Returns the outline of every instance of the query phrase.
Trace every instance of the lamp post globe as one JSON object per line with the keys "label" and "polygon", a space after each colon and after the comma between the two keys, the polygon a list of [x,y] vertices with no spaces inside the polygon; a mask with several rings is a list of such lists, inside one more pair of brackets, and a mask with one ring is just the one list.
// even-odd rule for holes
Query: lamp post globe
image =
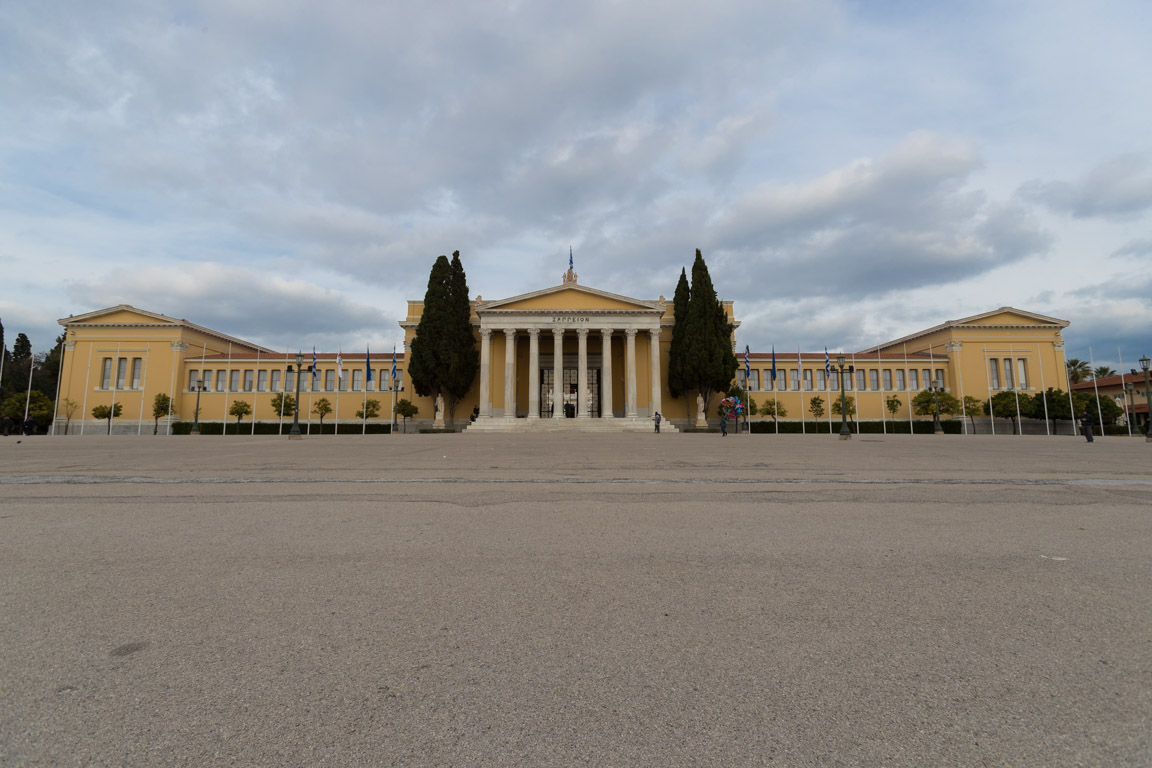
{"label": "lamp post globe", "polygon": [[[299,424],[299,415],[300,393],[304,359],[302,353],[298,352],[296,356],[295,377],[295,401],[293,411],[293,422],[289,437],[290,440],[297,440],[302,439],[302,435]],[[289,364],[288,369],[289,374],[293,372],[293,367]]]}
{"label": "lamp post globe", "polygon": [[839,435],[839,440],[851,440],[851,435],[847,421],[846,395],[844,375],[845,365],[845,356],[841,354],[836,357],[836,364],[839,372],[840,388],[841,389],[840,398],[842,421],[841,429]]}
{"label": "lamp post globe", "polygon": [[1150,397],[1150,365],[1152,362],[1146,354],[1138,360],[1143,372],[1144,377],[1146,408],[1147,413],[1145,426],[1146,442],[1152,442],[1152,397]]}

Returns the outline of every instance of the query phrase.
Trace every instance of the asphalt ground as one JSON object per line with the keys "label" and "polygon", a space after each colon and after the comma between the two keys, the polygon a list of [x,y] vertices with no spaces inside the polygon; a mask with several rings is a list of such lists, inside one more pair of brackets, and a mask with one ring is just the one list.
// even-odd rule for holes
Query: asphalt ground
{"label": "asphalt ground", "polygon": [[321,437],[168,437],[0,438],[0,765],[28,766],[1148,766],[1152,760],[1152,444],[1128,438],[929,436],[655,435],[442,435]]}

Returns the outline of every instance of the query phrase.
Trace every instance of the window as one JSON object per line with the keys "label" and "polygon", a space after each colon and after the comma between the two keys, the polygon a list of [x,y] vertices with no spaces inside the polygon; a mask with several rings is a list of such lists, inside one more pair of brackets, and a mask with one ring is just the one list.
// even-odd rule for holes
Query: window
{"label": "window", "polygon": [[199,371],[194,370],[189,371],[188,390],[190,391],[195,390],[198,385],[199,381]]}
{"label": "window", "polygon": [[829,388],[834,391],[839,390],[840,386],[839,381],[839,369],[832,369],[829,375]]}
{"label": "window", "polygon": [[340,369],[339,374],[339,391],[348,391],[348,373],[345,369]]}
{"label": "window", "polygon": [[[257,375],[257,391],[263,392],[267,391],[268,371],[260,370]],[[280,373],[277,371],[273,371],[274,375]]]}
{"label": "window", "polygon": [[335,390],[335,370],[328,370],[324,372],[324,390],[330,392]]}
{"label": "window", "polygon": [[896,375],[896,390],[906,390],[906,372],[898,368],[895,373]]}
{"label": "window", "polygon": [[826,372],[822,369],[816,370],[816,386],[817,390],[824,391],[826,388]]}
{"label": "window", "polygon": [[809,369],[803,370],[804,390],[807,391],[813,391],[813,371]]}
{"label": "window", "polygon": [[1027,375],[1026,360],[1022,358],[1017,360],[1018,370],[1018,379],[1020,387],[1023,389],[1029,388],[1028,378]]}
{"label": "window", "polygon": [[1012,368],[1012,359],[1004,359],[1004,365],[1003,369],[1005,386],[1006,389],[1013,389],[1014,387]]}
{"label": "window", "polygon": [[756,369],[753,369],[749,372],[751,373],[750,384],[750,391],[760,391],[760,371]]}
{"label": "window", "polygon": [[938,382],[938,386],[942,388],[946,386],[945,378],[944,373],[944,369],[936,369],[936,381]]}
{"label": "window", "polygon": [[226,370],[218,370],[216,373],[216,385],[215,387],[216,391],[225,391],[226,385],[226,377],[227,373]]}
{"label": "window", "polygon": [[281,374],[281,370],[272,370],[270,377],[270,391],[277,392],[275,391],[280,391]]}
{"label": "window", "polygon": [[879,390],[879,371],[876,369],[872,369],[868,371],[869,379],[869,388],[873,391]]}
{"label": "window", "polygon": [[356,369],[352,371],[352,391],[361,391],[363,381],[363,371]]}
{"label": "window", "polygon": [[791,373],[791,389],[795,391],[800,391],[800,381],[801,369],[792,369],[790,373]]}
{"label": "window", "polygon": [[923,375],[923,386],[927,388],[931,386],[932,374],[930,369],[923,369],[922,373]]}
{"label": "window", "polygon": [[131,380],[133,389],[140,389],[141,383],[142,369],[143,359],[138,357],[132,359],[132,375]]}
{"label": "window", "polygon": [[885,390],[892,390],[893,386],[892,372],[891,369],[884,369],[882,373],[883,382],[883,386]]}
{"label": "window", "polygon": [[920,390],[918,375],[918,371],[914,369],[909,371],[909,389],[916,391]]}
{"label": "window", "polygon": [[254,371],[250,369],[244,371],[243,377],[244,385],[244,391],[249,392],[253,391],[253,381]]}
{"label": "window", "polygon": [[119,389],[124,389],[126,384],[127,367],[128,361],[126,358],[118,358],[117,365],[116,388]]}
{"label": "window", "polygon": [[102,372],[101,377],[101,389],[111,389],[112,358],[103,358]]}
{"label": "window", "polygon": [[235,392],[240,391],[241,371],[239,370],[234,370],[230,372],[230,385],[229,387],[230,391]]}
{"label": "window", "polygon": [[856,369],[856,389],[862,391],[866,391],[867,387],[866,380],[866,372],[861,369]]}
{"label": "window", "polygon": [[[290,370],[285,373],[285,391],[295,391],[295,374],[294,370]],[[277,378],[278,371],[273,373],[274,379]]]}
{"label": "window", "polygon": [[743,368],[738,368],[736,374],[736,383],[739,388],[743,389],[747,389],[745,377],[745,372]]}
{"label": "window", "polygon": [[993,358],[989,360],[989,381],[991,389],[1000,389],[999,368],[999,361]]}

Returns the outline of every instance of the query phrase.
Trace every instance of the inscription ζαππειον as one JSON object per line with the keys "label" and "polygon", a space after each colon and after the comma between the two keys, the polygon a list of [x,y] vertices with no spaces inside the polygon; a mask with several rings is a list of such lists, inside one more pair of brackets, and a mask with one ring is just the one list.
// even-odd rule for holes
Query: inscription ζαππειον
{"label": "inscription \u03b6\u03b1\u03c0\u03c0\u03b5\u03b9\u03bf\u03bd", "polygon": [[554,316],[551,322],[560,323],[585,323],[589,322],[589,317],[571,316]]}

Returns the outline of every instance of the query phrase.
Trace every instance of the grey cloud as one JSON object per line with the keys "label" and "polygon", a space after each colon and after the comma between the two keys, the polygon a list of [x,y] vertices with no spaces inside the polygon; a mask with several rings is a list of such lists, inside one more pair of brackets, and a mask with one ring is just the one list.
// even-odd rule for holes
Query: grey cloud
{"label": "grey cloud", "polygon": [[1152,210],[1152,166],[1147,155],[1129,154],[1113,158],[1096,166],[1074,182],[1033,180],[1021,185],[1019,193],[1022,198],[1042,204],[1059,213],[1069,213],[1078,218],[1127,219]]}
{"label": "grey cloud", "polygon": [[1139,238],[1128,241],[1122,246],[1111,253],[1111,257],[1126,258],[1133,258],[1140,259],[1152,257],[1152,238]]}

